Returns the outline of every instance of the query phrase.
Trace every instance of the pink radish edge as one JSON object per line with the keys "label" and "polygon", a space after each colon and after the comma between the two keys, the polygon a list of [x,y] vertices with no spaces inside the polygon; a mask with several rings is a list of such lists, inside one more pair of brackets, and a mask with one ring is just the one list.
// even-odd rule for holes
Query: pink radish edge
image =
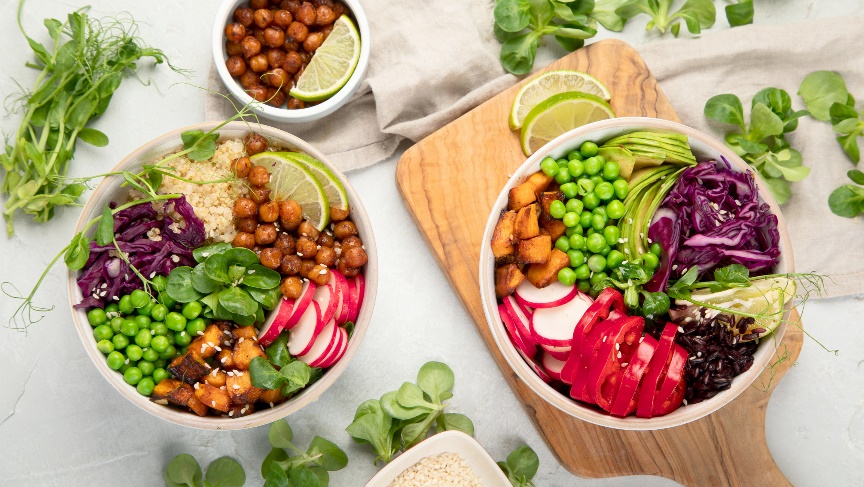
{"label": "pink radish edge", "polygon": [[266,321],[262,326],[258,336],[258,341],[265,347],[271,344],[279,335],[282,331],[288,328],[288,321],[293,311],[295,300],[286,298],[282,298],[276,308],[271,311]]}
{"label": "pink radish edge", "polygon": [[296,326],[292,328],[288,346],[290,355],[295,356],[302,356],[309,352],[313,345],[318,335],[325,324],[321,320],[321,312],[317,302],[312,301],[310,305],[300,318]]}
{"label": "pink radish edge", "polygon": [[505,305],[501,304],[498,307],[500,317],[506,328],[511,341],[516,348],[523,354],[531,358],[536,354],[536,347],[530,346],[523,341],[514,322],[514,318],[510,314]]}
{"label": "pink radish edge", "polygon": [[592,302],[590,298],[580,293],[578,299],[574,299],[563,305],[552,308],[545,308],[535,309],[531,321],[531,330],[534,340],[540,344],[556,347],[569,347],[573,336],[573,331],[581,318]]}
{"label": "pink radish edge", "polygon": [[560,306],[570,301],[580,294],[576,286],[567,286],[556,281],[548,286],[541,288],[536,287],[529,281],[525,279],[516,289],[514,293],[517,300],[526,306],[533,308],[547,308]]}
{"label": "pink radish edge", "polygon": [[561,372],[566,362],[555,358],[549,353],[543,353],[541,361],[542,366],[551,378],[555,380],[561,380]]}
{"label": "pink radish edge", "polygon": [[322,368],[328,368],[333,366],[340,361],[346,352],[348,347],[349,341],[349,337],[347,331],[341,327],[337,330],[341,337],[341,346],[332,356],[327,358],[321,365]]}
{"label": "pink radish edge", "polygon": [[335,333],[336,329],[335,321],[331,319],[324,327],[315,340],[307,353],[298,357],[296,359],[310,365],[318,362],[327,355],[334,341],[337,337]]}
{"label": "pink radish edge", "polygon": [[303,284],[300,297],[295,302],[292,314],[288,321],[287,326],[289,329],[296,326],[301,317],[309,307],[313,300],[317,286],[312,280],[306,280]]}
{"label": "pink radish edge", "polygon": [[512,320],[517,332],[518,332],[523,343],[529,347],[533,347],[537,345],[536,341],[533,338],[530,329],[530,315],[526,314],[523,309],[512,296],[508,296],[503,299],[505,308]]}

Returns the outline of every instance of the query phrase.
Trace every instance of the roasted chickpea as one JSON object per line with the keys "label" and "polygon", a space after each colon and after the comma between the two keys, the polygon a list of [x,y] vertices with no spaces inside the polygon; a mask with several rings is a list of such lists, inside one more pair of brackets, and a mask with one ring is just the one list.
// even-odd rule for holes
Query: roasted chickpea
{"label": "roasted chickpea", "polygon": [[286,29],[293,21],[293,16],[289,10],[281,9],[274,12],[273,25],[282,29]]}
{"label": "roasted chickpea", "polygon": [[348,8],[340,1],[336,1],[331,8],[333,9],[335,17],[338,18],[345,14],[349,12]]}
{"label": "roasted chickpea", "polygon": [[271,223],[277,220],[279,215],[278,207],[277,203],[271,201],[263,204],[259,206],[259,212],[258,210],[259,217],[263,222]]}
{"label": "roasted chickpea", "polygon": [[235,228],[240,232],[250,233],[254,233],[258,226],[258,221],[256,217],[247,217],[243,218],[238,218],[235,223]]}
{"label": "roasted chickpea", "polygon": [[261,245],[267,245],[271,244],[276,241],[277,236],[277,232],[276,227],[272,224],[263,224],[259,225],[254,234],[256,244]]}
{"label": "roasted chickpea", "polygon": [[269,188],[263,187],[253,187],[249,193],[249,198],[253,200],[256,204],[260,205],[269,201],[269,195],[271,191]]}
{"label": "roasted chickpea", "polygon": [[331,247],[321,246],[316,255],[315,259],[317,264],[322,265],[328,267],[332,267],[336,264],[337,256],[335,250]]}
{"label": "roasted chickpea", "polygon": [[346,266],[351,267],[361,267],[368,262],[368,257],[364,249],[360,247],[351,247],[343,250],[340,256],[340,261],[344,261]]}
{"label": "roasted chickpea", "polygon": [[249,68],[253,71],[257,73],[261,73],[266,72],[269,66],[266,55],[262,54],[257,55],[253,56],[249,59]]}
{"label": "roasted chickpea", "polygon": [[269,5],[269,0],[250,0],[250,7],[255,10],[267,8]]}
{"label": "roasted chickpea", "polygon": [[308,27],[302,23],[298,21],[293,21],[289,26],[286,32],[292,39],[298,42],[303,42],[306,38],[308,34]]}
{"label": "roasted chickpea", "polygon": [[234,159],[231,164],[232,170],[237,177],[242,178],[247,177],[252,167],[251,162],[249,158],[245,156]]}
{"label": "roasted chickpea", "polygon": [[333,29],[333,24],[329,24],[329,25],[323,27],[318,31],[323,34],[325,39],[329,36]]}
{"label": "roasted chickpea", "polygon": [[276,269],[280,267],[282,256],[281,252],[277,249],[272,247],[261,250],[259,257],[261,265],[271,269]]}
{"label": "roasted chickpea", "polygon": [[335,22],[336,18],[335,14],[333,10],[330,6],[324,5],[319,5],[316,10],[316,24],[320,26],[325,26],[334,22]]}
{"label": "roasted chickpea", "polygon": [[250,169],[249,175],[249,180],[253,186],[263,186],[267,184],[270,180],[270,175],[266,168],[262,166],[255,166]]}
{"label": "roasted chickpea", "polygon": [[292,200],[287,200],[279,203],[279,217],[281,226],[286,230],[293,230],[297,228],[302,221],[302,209],[296,201]]}
{"label": "roasted chickpea", "polygon": [[249,156],[257,154],[266,150],[268,145],[267,140],[261,135],[253,132],[249,132],[244,139],[246,151]]}
{"label": "roasted chickpea", "polygon": [[319,285],[326,285],[330,278],[330,272],[328,268],[322,265],[318,265],[316,264],[310,271],[307,275],[308,278],[314,282]]}
{"label": "roasted chickpea", "polygon": [[307,26],[311,26],[315,24],[316,18],[316,11],[312,3],[304,1],[297,12],[294,16],[296,20],[302,23]]}
{"label": "roasted chickpea", "polygon": [[306,107],[305,102],[289,96],[287,103],[287,108],[290,109],[302,109]]}
{"label": "roasted chickpea", "polygon": [[295,51],[291,51],[285,55],[285,59],[281,67],[288,73],[293,75],[301,68],[302,64],[302,60],[299,54]]}
{"label": "roasted chickpea", "polygon": [[228,40],[232,42],[239,43],[246,37],[247,31],[245,26],[237,22],[229,23],[225,28],[225,35]]}
{"label": "roasted chickpea", "polygon": [[286,57],[286,53],[279,48],[273,48],[268,50],[266,54],[268,61],[268,63],[271,68],[275,68],[282,67],[285,61]]}
{"label": "roasted chickpea", "polygon": [[331,221],[337,222],[346,219],[350,214],[349,210],[344,210],[340,208],[330,207],[330,215]]}
{"label": "roasted chickpea", "polygon": [[310,259],[301,259],[300,269],[298,274],[302,276],[307,277],[313,268],[316,264],[314,260]]}
{"label": "roasted chickpea", "polygon": [[280,5],[280,9],[288,10],[294,16],[299,9],[300,5],[300,0],[283,0]]}
{"label": "roasted chickpea", "polygon": [[285,298],[292,299],[297,299],[300,297],[302,290],[302,280],[297,277],[286,277],[282,282],[280,286],[280,291]]}
{"label": "roasted chickpea", "polygon": [[294,51],[300,50],[300,44],[295,40],[287,34],[287,28],[286,30],[286,40],[282,47],[283,50],[287,53]]}
{"label": "roasted chickpea", "polygon": [[361,269],[359,268],[347,266],[344,260],[340,259],[337,265],[337,270],[346,277],[355,277],[359,274]]}
{"label": "roasted chickpea", "polygon": [[234,12],[233,17],[235,21],[245,27],[249,27],[253,22],[253,16],[254,12],[251,8],[238,7]]}
{"label": "roasted chickpea", "polygon": [[362,247],[362,242],[360,238],[356,236],[349,236],[341,241],[341,247],[343,251],[349,248],[354,247]]}
{"label": "roasted chickpea", "polygon": [[238,232],[233,240],[232,245],[235,247],[240,247],[244,248],[251,249],[255,246],[255,241],[253,233],[242,232]]}
{"label": "roasted chickpea", "polygon": [[[301,57],[304,66],[308,64],[311,60],[313,54],[303,49],[304,50],[299,50],[298,53]],[[303,67],[301,67],[301,71],[297,74],[302,74],[302,71]]]}
{"label": "roasted chickpea", "polygon": [[308,237],[303,236],[296,240],[296,252],[298,256],[304,259],[314,259],[318,251],[318,247],[314,240]]}
{"label": "roasted chickpea", "polygon": [[258,28],[263,29],[267,28],[272,24],[273,20],[273,12],[266,8],[261,8],[254,11],[254,23]]}
{"label": "roasted chickpea", "polygon": [[264,31],[265,44],[270,47],[278,47],[284,44],[285,38],[285,34],[283,30],[276,27],[267,27]]}
{"label": "roasted chickpea", "polygon": [[246,63],[241,56],[229,56],[226,61],[226,67],[229,73],[233,77],[239,77],[243,75],[247,70]]}
{"label": "roasted chickpea", "polygon": [[283,258],[279,269],[282,274],[289,275],[295,275],[300,272],[301,264],[301,260],[298,256],[294,255],[285,255],[283,251]]}
{"label": "roasted chickpea", "polygon": [[254,26],[253,27],[251,33],[251,35],[257,39],[262,46],[265,44],[264,31],[264,29],[260,29]]}
{"label": "roasted chickpea", "polygon": [[247,36],[241,40],[241,45],[243,52],[243,56],[247,58],[247,59],[260,53],[261,49],[261,44],[257,38],[253,36]]}
{"label": "roasted chickpea", "polygon": [[303,48],[309,52],[313,52],[317,50],[324,41],[324,35],[319,32],[315,32],[308,34],[303,43]]}
{"label": "roasted chickpea", "polygon": [[284,255],[290,255],[295,253],[296,249],[296,242],[293,236],[287,233],[281,233],[277,238],[273,245],[274,247],[279,249]]}
{"label": "roasted chickpea", "polygon": [[247,94],[255,100],[259,102],[265,102],[267,98],[267,90],[264,86],[260,85],[256,85],[246,90]]}
{"label": "roasted chickpea", "polygon": [[315,241],[318,237],[320,232],[313,226],[307,221],[303,221],[298,228],[298,232],[299,232],[301,236],[306,236]]}
{"label": "roasted chickpea", "polygon": [[263,76],[264,82],[275,88],[290,88],[291,84],[291,76],[283,69],[280,67],[272,70]]}
{"label": "roasted chickpea", "polygon": [[247,70],[240,78],[240,82],[241,86],[245,89],[250,89],[254,86],[258,86],[261,82],[258,74],[251,70]]}
{"label": "roasted chickpea", "polygon": [[267,87],[267,99],[266,103],[273,106],[278,107],[282,106],[286,102],[287,98],[287,93],[278,88],[272,87]]}
{"label": "roasted chickpea", "polygon": [[254,203],[251,199],[243,197],[236,199],[233,209],[233,215],[239,218],[244,218],[256,216],[258,212],[258,205]]}
{"label": "roasted chickpea", "polygon": [[243,56],[243,51],[241,43],[235,43],[228,41],[226,41],[225,47],[227,56]]}
{"label": "roasted chickpea", "polygon": [[336,237],[340,239],[344,239],[348,237],[358,235],[357,229],[353,222],[346,220],[335,223],[333,231]]}
{"label": "roasted chickpea", "polygon": [[323,247],[333,247],[335,242],[332,234],[326,231],[325,232],[321,232],[317,240],[317,244]]}

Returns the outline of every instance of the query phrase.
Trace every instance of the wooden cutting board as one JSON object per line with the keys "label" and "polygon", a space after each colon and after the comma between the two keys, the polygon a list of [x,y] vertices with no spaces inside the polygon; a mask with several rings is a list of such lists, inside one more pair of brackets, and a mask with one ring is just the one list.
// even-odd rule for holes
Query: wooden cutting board
{"label": "wooden cutting board", "polygon": [[[499,94],[405,151],[397,166],[397,180],[406,206],[476,326],[486,345],[524,409],[561,464],[572,473],[584,477],[606,477],[645,474],[666,477],[689,486],[773,486],[790,485],[772,458],[765,440],[765,413],[772,389],[797,358],[802,345],[802,329],[791,325],[779,349],[785,358],[756,380],[770,387],[752,387],[718,412],[695,422],[675,428],[650,432],[622,431],[596,426],[565,414],[538,398],[513,372],[497,349],[484,316],[478,284],[479,253],[486,220],[496,197],[516,168],[524,162],[517,134],[508,128],[508,116],[514,95],[524,81]],[[646,116],[678,121],[678,117],[637,52],[630,46],[617,40],[604,40],[578,50],[543,70],[574,69],[592,74],[606,84],[612,94],[611,106],[618,116]]]}

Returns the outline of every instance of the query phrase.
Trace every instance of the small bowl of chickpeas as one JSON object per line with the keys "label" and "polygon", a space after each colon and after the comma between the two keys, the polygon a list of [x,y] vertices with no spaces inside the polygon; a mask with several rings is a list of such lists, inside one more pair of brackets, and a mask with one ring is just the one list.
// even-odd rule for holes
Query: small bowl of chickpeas
{"label": "small bowl of chickpeas", "polygon": [[[259,116],[278,122],[299,123],[317,120],[335,111],[348,102],[359,87],[368,66],[370,53],[368,20],[358,0],[224,0],[217,13],[213,33],[213,55],[217,72],[232,96],[245,105],[257,100],[251,107]],[[335,22],[343,15],[347,15],[357,27],[360,37],[360,56],[357,66],[344,86],[330,98],[317,101],[302,101],[288,94],[331,31]]]}

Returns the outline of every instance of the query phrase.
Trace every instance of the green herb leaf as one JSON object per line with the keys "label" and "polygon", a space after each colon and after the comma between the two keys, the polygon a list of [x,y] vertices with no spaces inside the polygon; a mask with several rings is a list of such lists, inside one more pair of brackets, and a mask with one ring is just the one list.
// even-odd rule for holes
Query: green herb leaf
{"label": "green herb leaf", "polygon": [[194,289],[200,293],[207,295],[219,290],[223,287],[223,284],[208,277],[205,272],[204,265],[200,264],[192,270],[191,279],[191,283]]}
{"label": "green herb leaf", "polygon": [[244,286],[240,287],[249,293],[256,302],[260,303],[263,308],[267,310],[272,310],[278,305],[282,297],[282,294],[277,286],[267,290],[257,289]]}
{"label": "green herb leaf", "polygon": [[652,292],[642,291],[642,295],[644,299],[642,306],[643,313],[647,316],[653,317],[662,315],[668,311],[670,307],[670,301],[669,296],[662,292]]}
{"label": "green herb leaf", "polygon": [[89,259],[90,253],[90,242],[89,238],[78,232],[72,239],[64,255],[64,261],[68,269],[74,271],[82,269]]}
{"label": "green herb leaf", "polygon": [[269,346],[265,348],[265,353],[271,364],[279,367],[283,367],[292,360],[288,351],[287,346],[290,336],[288,333],[281,333]]}
{"label": "green herb leaf", "polygon": [[78,138],[82,141],[96,147],[104,147],[108,145],[109,141],[108,136],[102,132],[91,127],[87,127],[78,132]]}
{"label": "green herb leaf", "polygon": [[513,33],[521,31],[527,27],[531,19],[531,6],[527,0],[498,0],[493,11],[495,22],[503,31]]}
{"label": "green herb leaf", "polygon": [[308,469],[318,477],[320,487],[327,487],[329,483],[329,475],[327,471],[322,468],[318,466],[312,466]]}
{"label": "green herb leaf", "polygon": [[113,212],[109,206],[105,206],[96,231],[96,241],[99,246],[108,246],[114,239],[114,223]]}
{"label": "green herb leaf", "polygon": [[694,265],[689,268],[682,276],[680,279],[670,286],[667,290],[669,297],[680,299],[684,296],[689,295],[689,291],[686,290],[698,279],[698,267]]}
{"label": "green herb leaf", "polygon": [[753,141],[760,141],[769,136],[771,136],[783,134],[784,126],[785,125],[778,115],[765,105],[761,103],[757,103],[753,108],[751,112],[750,131],[748,138]]}
{"label": "green herb leaf", "polygon": [[185,131],[181,135],[181,139],[183,143],[184,150],[192,149],[186,156],[195,161],[200,161],[210,159],[216,151],[216,141],[219,135],[215,132],[207,134],[199,130]]}
{"label": "green herb leaf", "polygon": [[391,430],[392,418],[384,412],[377,400],[370,400],[361,404],[355,414],[354,421],[345,429],[356,442],[371,444],[377,455],[378,459],[389,462],[395,452],[393,448]]}
{"label": "green herb leaf", "polygon": [[308,455],[313,456],[321,455],[317,462],[325,471],[337,471],[346,467],[348,463],[348,458],[344,451],[331,442],[316,435],[311,442],[307,452]]}
{"label": "green herb leaf", "polygon": [[857,163],[860,159],[860,152],[857,140],[858,137],[861,133],[861,129],[859,129],[851,132],[851,133],[837,137],[837,140],[846,154],[852,161]]}
{"label": "green herb leaf", "polygon": [[228,260],[224,254],[213,254],[204,261],[204,272],[206,276],[215,281],[226,284],[231,282],[228,275]]}
{"label": "green herb leaf", "polygon": [[442,415],[444,427],[445,430],[457,430],[472,436],[474,435],[474,426],[472,421],[465,415],[457,413],[446,413]]}
{"label": "green herb leaf", "polygon": [[864,197],[856,193],[853,185],[845,185],[836,189],[830,194],[828,202],[830,208],[833,213],[839,216],[849,218],[853,218],[859,215],[862,211],[862,202],[864,202]]}
{"label": "green herb leaf", "polygon": [[212,487],[242,487],[245,483],[246,478],[245,471],[239,463],[228,456],[216,459],[208,466],[205,478],[205,481]]}
{"label": "green herb leaf", "polygon": [[797,93],[804,99],[807,109],[813,117],[819,120],[826,121],[830,120],[830,107],[835,103],[846,103],[849,96],[845,82],[841,76],[835,72],[829,71],[817,71],[807,75],[802,82]]}
{"label": "green herb leaf", "polygon": [[512,74],[521,75],[528,73],[533,66],[537,51],[539,34],[535,32],[525,33],[509,39],[503,43],[500,55],[500,60],[504,68]]}
{"label": "green herb leaf", "polygon": [[733,124],[739,126],[744,131],[745,129],[743,109],[740,99],[734,94],[722,94],[711,97],[707,102],[704,109],[705,116],[723,123]]}
{"label": "green herb leaf", "polygon": [[269,430],[268,437],[270,444],[275,448],[285,449],[286,448],[293,448],[293,432],[289,424],[286,420],[282,419],[277,421],[272,424]]}
{"label": "green herb leaf", "polygon": [[[670,16],[670,20],[678,18],[684,19],[688,29],[691,34],[697,34],[701,33],[701,29],[710,27],[714,24],[716,17],[716,11],[713,0],[687,0],[683,6],[674,14]],[[676,36],[678,32],[673,32]]]}
{"label": "green herb leaf", "polygon": [[293,469],[288,471],[288,476],[292,486],[299,487],[320,487],[318,477],[306,467],[302,465],[302,467]]}
{"label": "green herb leaf", "polygon": [[281,387],[285,380],[283,376],[263,357],[255,357],[250,362],[249,369],[252,385],[259,388],[271,390]]}
{"label": "green herb leaf", "polygon": [[763,181],[769,189],[777,202],[777,203],[781,205],[788,201],[791,195],[791,191],[788,184],[785,180],[776,178],[763,178]]}
{"label": "green herb leaf", "polygon": [[[268,479],[272,471],[273,466],[277,469],[284,475],[284,471],[274,462],[280,462],[289,458],[287,452],[282,448],[272,448],[270,452],[264,459],[261,466],[261,474],[263,478]],[[284,420],[279,420],[271,425],[271,430],[276,423],[284,422],[288,423]]]}
{"label": "green herb leaf", "polygon": [[437,407],[425,400],[422,389],[416,385],[409,382],[404,382],[397,392],[397,400],[400,405],[406,408],[412,408],[419,407],[426,408],[430,410],[433,410]]}
{"label": "green herb leaf", "polygon": [[396,419],[403,420],[410,420],[429,413],[431,409],[424,407],[405,407],[400,404],[397,399],[397,391],[390,391],[381,396],[380,403],[381,407],[387,414]]}
{"label": "green herb leaf", "polygon": [[168,464],[164,475],[166,482],[171,482],[176,485],[192,487],[200,487],[202,480],[202,471],[197,461],[191,455],[185,454],[181,454],[174,457]]}
{"label": "green herb leaf", "polygon": [[754,16],[754,8],[752,0],[739,0],[739,3],[728,5],[725,7],[725,11],[728,22],[731,27],[752,24]]}
{"label": "green herb leaf", "polygon": [[533,450],[525,444],[510,453],[506,459],[506,463],[511,474],[530,480],[535,476],[539,468],[539,458]]}
{"label": "green herb leaf", "polygon": [[199,247],[193,250],[193,257],[198,264],[203,263],[209,256],[216,254],[222,254],[233,248],[230,243],[221,242]]}
{"label": "green herb leaf", "polygon": [[266,480],[263,487],[297,487],[289,483],[287,473],[275,462],[269,462],[267,470],[263,476]]}
{"label": "green herb leaf", "polygon": [[596,0],[594,9],[589,15],[608,30],[615,32],[619,32],[623,30],[626,20],[617,14],[616,10],[620,7],[626,4],[630,0]]}
{"label": "green herb leaf", "polygon": [[[417,384],[422,391],[429,395],[433,402],[440,403],[442,395],[451,391],[455,383],[455,377],[452,371],[447,365],[440,362],[430,361],[423,365],[418,373]],[[400,402],[403,406],[411,407],[413,406],[403,403],[400,396]]]}
{"label": "green herb leaf", "polygon": [[253,264],[248,266],[246,273],[243,278],[243,284],[250,287],[264,290],[278,287],[280,285],[281,277],[279,273],[275,271],[258,264]]}
{"label": "green herb leaf", "polygon": [[864,185],[864,172],[859,170],[855,169],[847,172],[847,176],[855,183],[859,185]]}
{"label": "green herb leaf", "polygon": [[744,266],[740,264],[733,264],[714,270],[714,279],[722,284],[731,285],[749,285],[749,270]]}
{"label": "green herb leaf", "polygon": [[204,295],[196,291],[192,283],[192,273],[193,269],[187,266],[181,266],[172,270],[168,278],[166,292],[173,300],[182,303],[187,303],[201,299]]}
{"label": "green herb leaf", "polygon": [[282,388],[282,394],[288,396],[304,388],[312,381],[315,371],[320,369],[314,369],[302,361],[295,360],[282,367],[279,373],[283,378],[284,384]]}
{"label": "green herb leaf", "polygon": [[249,249],[237,247],[229,249],[223,252],[223,254],[226,259],[228,265],[239,265],[247,268],[254,264],[258,264],[259,260],[256,254]]}

